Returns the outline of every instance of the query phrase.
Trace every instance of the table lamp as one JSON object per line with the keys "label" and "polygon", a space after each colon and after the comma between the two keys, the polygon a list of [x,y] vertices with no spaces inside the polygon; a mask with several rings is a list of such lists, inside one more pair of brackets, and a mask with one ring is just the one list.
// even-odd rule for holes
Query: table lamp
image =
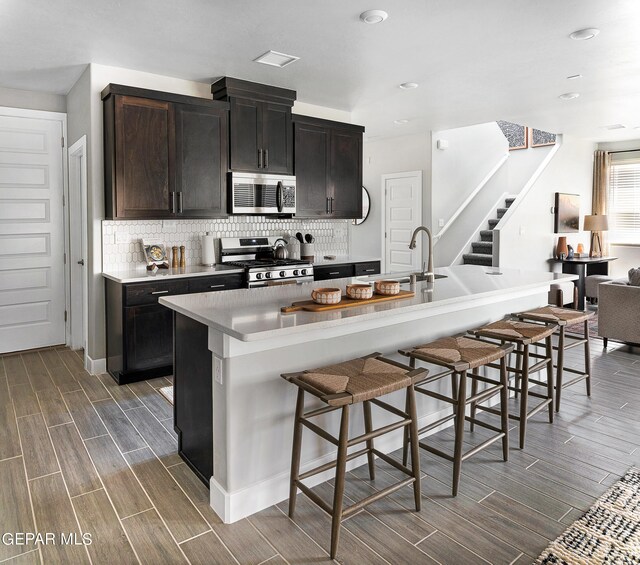
{"label": "table lamp", "polygon": [[584,230],[591,232],[590,248],[589,257],[602,257],[602,246],[599,232],[606,231],[609,229],[608,222],[608,217],[605,215],[586,215],[584,219]]}

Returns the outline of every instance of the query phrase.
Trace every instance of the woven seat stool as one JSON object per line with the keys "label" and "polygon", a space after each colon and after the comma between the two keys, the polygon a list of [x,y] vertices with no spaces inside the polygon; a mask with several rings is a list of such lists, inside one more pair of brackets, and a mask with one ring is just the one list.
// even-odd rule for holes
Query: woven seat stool
{"label": "woven seat stool", "polygon": [[[507,367],[508,375],[514,374],[515,380],[515,386],[509,385],[509,389],[520,395],[519,414],[509,414],[509,418],[519,421],[519,447],[524,449],[525,441],[527,420],[548,406],[549,422],[553,424],[554,410],[554,385],[552,335],[558,326],[549,324],[531,323],[518,320],[507,319],[498,321],[470,331],[469,333],[476,336],[498,340],[502,343],[509,342],[515,345],[516,367]],[[477,409],[496,414],[500,412],[494,408],[480,405],[474,402],[471,406],[471,431],[473,428]],[[530,346],[544,341],[546,354],[542,355],[530,351]],[[530,378],[530,374],[546,369],[546,382]],[[545,387],[546,395],[529,389],[530,382]],[[529,411],[528,403],[530,397],[543,400]],[[477,380],[472,380],[472,395],[477,394]],[[530,366],[530,357],[540,359]],[[489,363],[489,367],[499,368],[497,364]]]}
{"label": "woven seat stool", "polygon": [[[427,425],[417,431],[419,436],[450,420],[454,420],[455,430],[454,455],[444,452],[422,441],[418,445],[429,452],[453,462],[452,496],[457,496],[462,462],[502,438],[503,460],[508,461],[508,380],[506,368],[506,355],[513,351],[514,345],[500,345],[476,338],[461,335],[442,338],[429,343],[398,351],[410,359],[410,366],[414,368],[417,360],[445,367],[445,371],[424,378],[414,386],[416,392],[453,405],[453,413]],[[482,402],[496,393],[500,393],[500,427],[466,416],[466,405]],[[469,421],[496,432],[494,436],[464,453],[462,452],[465,421]],[[423,388],[447,376],[452,376],[452,397]],[[500,376],[498,380],[479,375],[476,369],[499,360]],[[481,392],[467,396],[467,380],[482,382],[491,386]],[[405,438],[403,454],[403,464],[407,461],[409,441],[413,438],[405,430]]]}
{"label": "woven seat stool", "polygon": [[[298,488],[332,517],[331,547],[330,552],[332,560],[336,557],[341,521],[369,504],[409,484],[413,484],[416,511],[420,510],[421,500],[416,407],[413,385],[428,374],[427,369],[415,369],[383,357],[378,352],[367,356],[325,367],[280,375],[285,379],[299,387],[295,415],[290,484],[289,515],[293,519]],[[375,479],[374,454],[406,474],[406,478],[343,509],[346,462],[367,454],[370,479]],[[337,459],[300,474],[300,464],[303,426],[337,447]],[[402,428],[411,428],[412,465],[408,468],[374,447],[374,438]],[[304,484],[302,480],[336,467],[333,506],[331,507],[312,490]],[[351,439],[348,438],[350,405],[363,403],[365,433]],[[339,437],[336,438],[310,420],[314,417],[341,409]],[[371,404],[387,411],[401,419],[373,430]],[[382,395],[406,389],[406,412],[378,399]],[[304,412],[304,397],[305,391],[323,401],[327,406]],[[349,447],[366,442],[366,447],[348,454]]]}
{"label": "woven seat stool", "polygon": [[[560,409],[562,389],[585,379],[587,396],[591,397],[591,363],[590,354],[589,321],[596,313],[551,306],[547,306],[514,314],[516,318],[525,321],[552,323],[557,325],[558,343],[552,347],[557,351],[556,365],[555,400],[555,409],[557,413]],[[564,366],[564,352],[580,345],[584,345],[584,370],[579,370],[575,368]],[[576,323],[583,323],[582,335],[566,334],[566,325]],[[572,380],[564,381],[564,371],[576,375]]]}

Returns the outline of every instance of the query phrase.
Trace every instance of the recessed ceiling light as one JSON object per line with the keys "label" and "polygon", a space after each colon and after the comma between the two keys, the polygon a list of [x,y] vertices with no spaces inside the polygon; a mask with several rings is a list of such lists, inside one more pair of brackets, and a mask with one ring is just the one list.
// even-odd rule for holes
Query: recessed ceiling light
{"label": "recessed ceiling light", "polygon": [[560,95],[559,96],[560,99],[565,100],[571,100],[579,97],[580,95],[579,93],[575,92],[570,92],[568,93],[564,93]]}
{"label": "recessed ceiling light", "polygon": [[410,121],[407,119],[396,119],[395,121],[394,119],[394,124],[399,125],[407,124]]}
{"label": "recessed ceiling light", "polygon": [[361,13],[359,17],[362,22],[369,24],[375,24],[380,23],[387,19],[388,16],[387,12],[380,10],[368,10],[362,13]]}
{"label": "recessed ceiling light", "polygon": [[569,80],[574,80],[578,79],[583,78],[583,75],[581,74],[574,74],[576,75],[567,76],[566,78]]}
{"label": "recessed ceiling light", "polygon": [[406,82],[399,85],[399,88],[404,89],[414,89],[418,87],[419,86],[418,83],[412,82]]}
{"label": "recessed ceiling light", "polygon": [[588,28],[584,29],[578,30],[570,34],[570,38],[574,40],[586,40],[591,39],[598,35],[600,31],[598,28]]}
{"label": "recessed ceiling light", "polygon": [[257,58],[253,60],[255,62],[277,67],[282,68],[300,59],[298,57],[270,50]]}

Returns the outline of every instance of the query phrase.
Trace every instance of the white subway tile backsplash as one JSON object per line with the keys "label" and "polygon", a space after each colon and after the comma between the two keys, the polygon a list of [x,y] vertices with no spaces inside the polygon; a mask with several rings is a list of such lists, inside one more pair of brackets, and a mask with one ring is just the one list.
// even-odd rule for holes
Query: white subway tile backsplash
{"label": "white subway tile backsplash", "polygon": [[213,232],[216,237],[277,236],[294,237],[296,232],[311,233],[316,239],[316,254],[320,256],[327,254],[342,255],[349,255],[348,232],[349,220],[306,220],[295,219],[287,220],[258,216],[235,216],[230,218],[215,220],[189,220],[123,221],[103,220],[102,225],[102,255],[104,271],[115,270],[128,267],[132,263],[145,263],[145,258],[141,240],[165,244],[169,251],[172,246],[185,245],[186,261],[187,265],[199,265],[201,260],[200,236],[207,232]]}

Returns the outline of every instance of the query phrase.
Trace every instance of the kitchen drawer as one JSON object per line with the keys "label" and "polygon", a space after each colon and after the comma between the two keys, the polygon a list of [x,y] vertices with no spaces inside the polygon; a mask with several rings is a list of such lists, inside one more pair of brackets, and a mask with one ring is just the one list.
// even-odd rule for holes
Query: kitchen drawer
{"label": "kitchen drawer", "polygon": [[185,294],[189,292],[189,283],[185,280],[175,280],[173,281],[159,281],[151,283],[129,284],[125,286],[125,306],[132,306],[150,304],[155,304],[161,296],[181,294]]}
{"label": "kitchen drawer", "polygon": [[341,265],[319,266],[314,268],[314,279],[315,281],[334,279],[350,277],[354,276],[354,264],[343,264]]}
{"label": "kitchen drawer", "polygon": [[237,274],[196,277],[189,280],[189,293],[195,293],[239,289],[244,287],[243,280],[245,275],[241,273],[237,273]]}
{"label": "kitchen drawer", "polygon": [[358,263],[355,264],[355,276],[360,276],[369,275],[380,274],[380,261],[372,261],[374,262]]}

